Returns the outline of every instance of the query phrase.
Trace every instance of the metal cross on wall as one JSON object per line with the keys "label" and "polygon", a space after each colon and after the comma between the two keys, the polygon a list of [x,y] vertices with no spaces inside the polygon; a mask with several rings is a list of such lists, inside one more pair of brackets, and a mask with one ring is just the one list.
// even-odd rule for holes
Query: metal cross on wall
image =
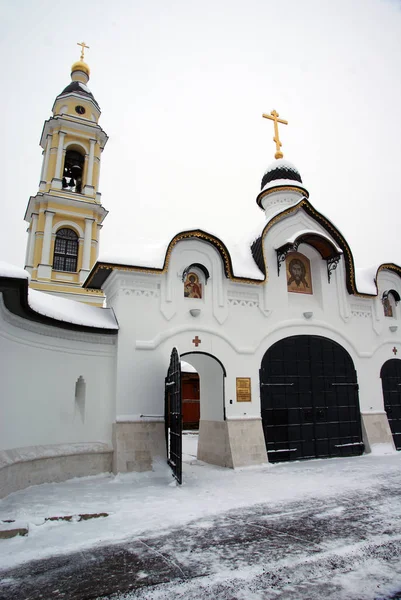
{"label": "metal cross on wall", "polygon": [[192,343],[196,344],[195,345],[195,347],[199,347],[198,346],[201,342],[202,341],[198,338],[197,334],[194,339],[192,340]]}
{"label": "metal cross on wall", "polygon": [[395,346],[392,350],[394,354],[395,355],[396,355],[398,351],[396,347]]}

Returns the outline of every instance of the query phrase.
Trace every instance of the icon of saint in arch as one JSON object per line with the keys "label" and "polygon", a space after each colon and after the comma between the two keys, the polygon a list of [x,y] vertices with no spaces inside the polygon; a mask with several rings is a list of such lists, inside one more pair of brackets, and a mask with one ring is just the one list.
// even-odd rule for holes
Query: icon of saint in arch
{"label": "icon of saint in arch", "polygon": [[202,285],[199,281],[199,276],[193,272],[189,272],[186,277],[184,285],[184,296],[188,298],[195,298],[202,299]]}

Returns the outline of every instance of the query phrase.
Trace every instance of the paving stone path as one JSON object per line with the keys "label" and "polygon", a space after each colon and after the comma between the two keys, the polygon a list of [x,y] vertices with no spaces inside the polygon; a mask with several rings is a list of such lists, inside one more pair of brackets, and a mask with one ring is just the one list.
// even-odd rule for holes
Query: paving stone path
{"label": "paving stone path", "polygon": [[[249,598],[307,600],[384,598],[388,584],[401,585],[401,491],[396,477],[379,491],[368,491],[366,495],[347,494],[328,501],[314,500],[275,506],[264,504],[239,511],[231,511],[217,518],[196,520],[186,527],[172,530],[167,534],[136,537],[130,541],[29,563],[0,573],[0,600],[82,600],[116,598],[128,593],[133,598],[174,598],[244,600]],[[351,590],[358,589],[358,595],[347,595],[347,585],[352,582]]]}

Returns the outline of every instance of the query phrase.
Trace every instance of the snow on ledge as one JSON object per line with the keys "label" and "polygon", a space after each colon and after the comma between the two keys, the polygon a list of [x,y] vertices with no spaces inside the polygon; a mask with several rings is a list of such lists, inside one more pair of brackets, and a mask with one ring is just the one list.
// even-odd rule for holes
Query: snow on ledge
{"label": "snow on ledge", "polygon": [[377,272],[379,265],[366,268],[355,268],[355,280],[357,291],[361,293],[377,296],[377,292],[375,280]]}
{"label": "snow on ledge", "polygon": [[6,262],[0,260],[0,277],[5,277],[9,278],[22,279],[30,280],[30,274],[25,270],[21,268]]}
{"label": "snow on ledge", "polygon": [[26,462],[43,459],[81,454],[90,454],[112,452],[112,447],[105,443],[101,442],[94,442],[90,443],[76,443],[64,444],[46,445],[30,446],[0,451],[0,469],[15,463]]}
{"label": "snow on ledge", "polygon": [[118,330],[118,326],[112,309],[92,306],[86,304],[78,301],[62,298],[40,291],[28,289],[28,304],[34,311],[40,314],[60,321],[83,326]]}

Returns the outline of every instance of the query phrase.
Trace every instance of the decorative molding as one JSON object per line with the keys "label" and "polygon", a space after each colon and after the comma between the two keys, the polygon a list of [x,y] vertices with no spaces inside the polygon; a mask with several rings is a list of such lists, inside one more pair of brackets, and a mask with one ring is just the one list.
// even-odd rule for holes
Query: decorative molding
{"label": "decorative molding", "polygon": [[122,294],[126,296],[130,296],[141,297],[141,296],[148,297],[155,297],[155,298],[160,296],[160,290],[142,289],[141,289],[122,288]]}
{"label": "decorative molding", "polygon": [[131,281],[126,280],[122,280],[119,288],[122,294],[122,295],[129,296],[142,297],[140,296],[149,297],[160,297],[160,282],[153,281],[149,278],[148,280],[144,279],[134,279]]}
{"label": "decorative molding", "polygon": [[333,271],[336,270],[341,258],[341,255],[337,255],[335,256],[327,259],[327,267],[328,279],[328,283],[330,283],[331,277]]}
{"label": "decorative molding", "polygon": [[[233,350],[239,354],[254,355],[262,348],[264,350],[276,341],[283,339],[291,335],[295,335],[304,333],[308,335],[315,334],[321,336],[326,336],[342,345],[347,349],[347,345],[352,350],[358,358],[370,358],[380,349],[390,344],[394,347],[394,337],[390,335],[377,346],[371,343],[371,350],[360,351],[356,345],[355,336],[351,335],[348,336],[343,333],[339,333],[337,326],[328,324],[327,322],[315,320],[306,324],[304,317],[298,319],[294,319],[285,323],[279,322],[260,338],[260,340],[252,346],[246,347],[239,347],[227,336],[216,331],[216,329],[209,327],[197,327],[198,334],[207,333],[214,337],[224,340]],[[167,340],[169,340],[182,333],[188,333],[193,334],[193,326],[177,326],[158,334],[151,340],[137,340],[135,343],[135,349],[149,351],[154,350]],[[181,355],[188,353],[182,346]],[[275,333],[279,333],[279,339],[275,338]],[[294,334],[295,328],[299,330]],[[178,344],[177,339],[173,342]],[[189,352],[194,350],[190,347]]]}
{"label": "decorative molding", "polygon": [[228,304],[232,306],[240,306],[247,307],[251,308],[259,306],[259,298],[257,294],[236,292],[228,291]]}
{"label": "decorative molding", "polygon": [[[56,223],[52,228],[52,235],[54,238],[58,230],[64,227],[68,227],[77,230],[79,236],[82,240],[84,237],[84,233],[82,228],[75,221],[69,220],[64,220]],[[84,217],[81,215],[78,216],[81,220]],[[60,215],[63,213],[60,211],[58,211],[58,215]]]}
{"label": "decorative molding", "polygon": [[351,314],[353,317],[362,318],[370,318],[372,315],[372,307],[361,304],[352,304],[351,307]]}
{"label": "decorative molding", "polygon": [[[261,206],[262,201],[265,197],[278,192],[294,192],[304,197],[305,198],[309,198],[309,193],[303,186],[299,185],[289,186],[281,185],[277,185],[266,190],[262,190],[260,194],[258,195],[257,200],[257,205]],[[297,184],[299,182],[294,182]]]}
{"label": "decorative molding", "polygon": [[278,276],[280,275],[280,271],[281,263],[285,261],[288,254],[288,253],[293,252],[297,252],[298,250],[299,244],[298,240],[293,243],[287,243],[282,246],[276,250],[277,256],[277,266]]}

